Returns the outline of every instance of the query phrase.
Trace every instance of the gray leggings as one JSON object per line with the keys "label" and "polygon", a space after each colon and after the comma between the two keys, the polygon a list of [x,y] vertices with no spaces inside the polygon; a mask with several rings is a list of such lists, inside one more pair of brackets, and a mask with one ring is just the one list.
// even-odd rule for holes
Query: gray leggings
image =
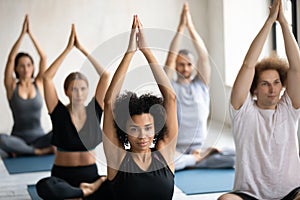
{"label": "gray leggings", "polygon": [[11,153],[14,153],[22,155],[33,155],[34,153],[35,148],[41,148],[50,147],[51,145],[52,132],[49,132],[49,133],[42,136],[38,138],[31,143],[27,143],[22,139],[16,136],[4,134],[0,134],[0,154],[1,158],[9,157]]}
{"label": "gray leggings", "polygon": [[192,168],[233,168],[235,163],[235,153],[233,149],[225,149],[220,152],[221,153],[216,153],[209,156],[205,159],[198,163],[196,163],[194,156],[191,154],[179,154],[175,159],[175,170],[181,170],[185,168],[191,167]]}

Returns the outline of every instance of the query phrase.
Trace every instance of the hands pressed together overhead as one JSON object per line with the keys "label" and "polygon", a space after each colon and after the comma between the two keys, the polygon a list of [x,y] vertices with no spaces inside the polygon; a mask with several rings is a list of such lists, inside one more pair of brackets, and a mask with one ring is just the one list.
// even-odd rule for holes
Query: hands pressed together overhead
{"label": "hands pressed together overhead", "polygon": [[90,55],[89,54],[83,46],[79,41],[75,26],[75,24],[72,24],[71,29],[71,34],[70,34],[68,43],[66,49],[70,51],[72,49],[75,47],[79,50],[86,56]]}
{"label": "hands pressed together overhead", "polygon": [[23,24],[21,35],[23,35],[27,33],[27,34],[31,35],[31,33],[29,23],[29,18],[27,14],[26,13],[25,18]]}
{"label": "hands pressed together overhead", "polygon": [[76,29],[74,24],[72,24],[71,31],[71,36],[70,34],[69,41],[67,47],[68,49],[72,49],[74,47],[78,48],[79,50],[83,49],[83,48],[80,42],[79,41],[77,34]]}
{"label": "hands pressed together overhead", "polygon": [[24,34],[29,33],[29,20],[28,15],[26,15],[24,20],[21,34]]}
{"label": "hands pressed together overhead", "polygon": [[275,0],[273,4],[269,8],[270,12],[269,15],[269,19],[273,21],[274,23],[276,20],[280,23],[286,22],[286,18],[285,17],[283,8],[282,3],[282,1],[280,0]]}
{"label": "hands pressed together overhead", "polygon": [[184,31],[182,30],[186,27],[189,29],[194,28],[194,26],[191,15],[189,9],[189,5],[186,3],[185,3],[182,9],[182,11],[179,24],[178,29],[179,32]]}
{"label": "hands pressed together overhead", "polygon": [[140,49],[142,52],[146,50],[147,49],[147,45],[145,39],[143,28],[141,23],[137,15],[134,15],[133,20],[132,28],[130,36],[130,39],[128,47],[127,52],[134,52],[138,49]]}

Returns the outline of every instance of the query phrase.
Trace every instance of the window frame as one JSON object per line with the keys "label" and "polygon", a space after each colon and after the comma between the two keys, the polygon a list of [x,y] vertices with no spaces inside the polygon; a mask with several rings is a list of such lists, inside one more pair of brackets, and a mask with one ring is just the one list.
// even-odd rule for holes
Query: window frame
{"label": "window frame", "polygon": [[[299,43],[298,40],[298,19],[297,21],[298,16],[297,9],[297,5],[299,5],[299,0],[284,0],[286,1],[290,1],[291,3],[291,20],[290,25],[292,29],[292,31],[297,42]],[[283,37],[277,37],[282,33],[277,33],[279,24],[275,23],[274,24],[272,28],[272,49],[276,51],[278,51],[278,39],[280,39]]]}

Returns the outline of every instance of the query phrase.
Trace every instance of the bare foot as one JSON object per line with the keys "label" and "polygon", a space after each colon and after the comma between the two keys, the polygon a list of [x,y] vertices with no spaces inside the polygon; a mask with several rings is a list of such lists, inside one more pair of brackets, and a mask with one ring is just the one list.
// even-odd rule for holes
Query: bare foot
{"label": "bare foot", "polygon": [[98,190],[98,189],[107,178],[106,176],[103,176],[98,179],[98,180],[93,183],[82,183],[80,184],[80,188],[82,189],[84,196],[84,197],[88,196],[92,194],[97,190]]}
{"label": "bare foot", "polygon": [[217,148],[211,147],[209,148],[208,148],[204,150],[195,150],[192,152],[192,156],[193,154],[195,158],[197,163],[201,162],[202,160],[215,153],[217,153],[220,151]]}
{"label": "bare foot", "polygon": [[17,157],[17,153],[11,153],[11,157],[14,158],[16,158]]}
{"label": "bare foot", "polygon": [[42,155],[51,154],[55,152],[55,147],[51,146],[50,147],[42,148],[36,148],[34,152],[35,155]]}

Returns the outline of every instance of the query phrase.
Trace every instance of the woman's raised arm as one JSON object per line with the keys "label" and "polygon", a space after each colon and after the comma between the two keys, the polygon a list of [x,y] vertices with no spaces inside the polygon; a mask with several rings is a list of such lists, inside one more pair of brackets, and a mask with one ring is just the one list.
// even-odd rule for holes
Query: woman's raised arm
{"label": "woman's raised arm", "polygon": [[166,113],[166,119],[167,133],[162,140],[159,140],[156,146],[158,150],[163,150],[165,146],[168,153],[164,154],[165,157],[168,156],[167,160],[172,160],[173,158],[172,151],[174,154],[176,145],[178,130],[178,126],[176,106],[176,95],[172,88],[171,84],[169,79],[162,68],[158,63],[151,51],[148,47],[146,43],[142,25],[138,19],[138,30],[139,28],[138,37],[138,47],[142,53],[143,53],[149,64],[154,77],[164,100],[164,106]]}
{"label": "woman's raised arm", "polygon": [[135,15],[134,18],[130,38],[128,49],[123,58],[112,78],[111,82],[106,93],[104,101],[105,106],[104,107],[103,138],[104,151],[107,159],[108,171],[108,180],[115,176],[116,171],[113,172],[113,168],[118,167],[125,153],[123,144],[120,142],[117,136],[116,129],[114,124],[113,107],[117,97],[120,93],[129,65],[137,49],[136,45],[136,40],[137,40],[136,36],[137,20]]}
{"label": "woman's raised arm", "polygon": [[72,49],[73,49],[75,41],[75,26],[73,23],[71,31],[68,44],[67,46],[64,50],[58,57],[45,72],[43,76],[44,88],[45,99],[49,114],[50,112],[51,114],[58,102],[58,98],[55,86],[53,80],[54,77],[57,71],[61,65],[65,58]]}
{"label": "woman's raised arm", "polygon": [[37,75],[35,79],[36,82],[41,89],[42,91],[43,87],[42,88],[43,81],[43,75],[46,70],[47,66],[47,57],[45,53],[38,42],[34,35],[32,33],[29,23],[29,18],[27,21],[27,32],[38,53],[40,58],[39,65],[39,70]]}
{"label": "woman's raised arm", "polygon": [[78,38],[77,32],[75,30],[75,47],[82,52],[91,63],[97,72],[99,76],[100,77],[96,88],[95,97],[98,103],[101,107],[103,110],[104,108],[104,99],[109,83],[109,74],[99,63],[87,50],[83,47]]}
{"label": "woman's raised arm", "polygon": [[26,15],[24,20],[22,29],[21,33],[16,41],[13,46],[9,54],[6,65],[5,69],[4,80],[4,84],[6,89],[7,99],[9,100],[12,96],[14,89],[16,85],[16,81],[14,77],[14,68],[16,56],[19,50],[21,44],[24,37],[27,32],[28,28],[28,16]]}

